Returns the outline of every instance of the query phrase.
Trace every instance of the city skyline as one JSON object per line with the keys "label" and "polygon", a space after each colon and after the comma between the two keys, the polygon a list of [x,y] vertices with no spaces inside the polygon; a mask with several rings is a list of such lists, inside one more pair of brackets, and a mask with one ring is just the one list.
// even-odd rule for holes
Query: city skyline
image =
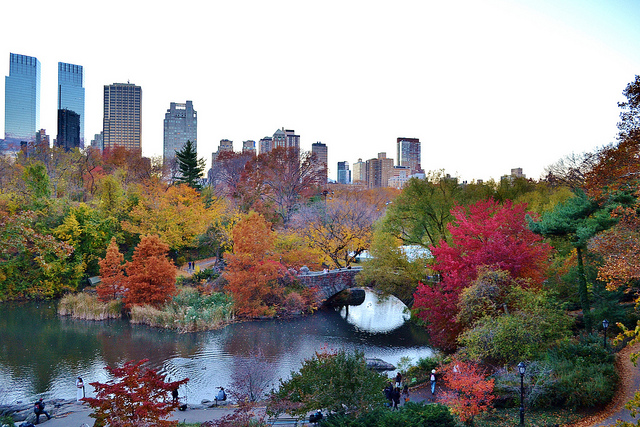
{"label": "city skyline", "polygon": [[[594,150],[615,140],[622,89],[640,73],[640,4],[566,0],[460,1],[453,3],[403,0],[392,5],[368,2],[326,2],[320,7],[291,1],[224,3],[196,2],[192,7],[176,10],[115,1],[110,10],[126,9],[137,21],[101,19],[102,10],[74,12],[74,3],[64,0],[57,4],[41,1],[12,3],[2,8],[8,18],[4,33],[14,35],[0,39],[0,63],[7,76],[9,52],[36,57],[42,65],[40,125],[49,135],[56,136],[56,64],[62,62],[84,66],[86,97],[85,143],[102,129],[102,86],[117,82],[133,81],[143,89],[146,103],[142,111],[142,147],[144,156],[163,156],[163,118],[169,103],[192,99],[199,116],[198,154],[209,162],[221,139],[258,141],[279,128],[295,129],[302,149],[310,152],[312,143],[320,141],[328,146],[329,178],[337,179],[337,162],[373,159],[382,151],[395,159],[396,140],[400,137],[419,138],[422,144],[422,168],[426,171],[441,169],[464,180],[497,178],[520,166],[528,177],[539,178],[544,168],[568,154]],[[80,37],[74,45],[24,29],[25,22],[50,21],[75,28]],[[189,43],[172,32],[176,24],[189,22]],[[109,44],[119,49],[104,50],[103,34],[111,34]],[[276,21],[289,24],[267,28],[266,23]]]}

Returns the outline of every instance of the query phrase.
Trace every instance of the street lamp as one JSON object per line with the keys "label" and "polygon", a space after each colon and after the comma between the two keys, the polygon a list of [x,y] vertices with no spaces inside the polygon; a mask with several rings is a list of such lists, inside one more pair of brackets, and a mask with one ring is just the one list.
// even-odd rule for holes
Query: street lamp
{"label": "street lamp", "polygon": [[604,331],[604,346],[605,350],[607,348],[606,337],[607,333],[607,329],[609,325],[609,321],[606,319],[605,318],[602,322],[603,327]]}
{"label": "street lamp", "polygon": [[524,426],[524,386],[523,381],[526,368],[525,363],[521,362],[517,365],[521,378],[521,396],[520,417],[520,425]]}

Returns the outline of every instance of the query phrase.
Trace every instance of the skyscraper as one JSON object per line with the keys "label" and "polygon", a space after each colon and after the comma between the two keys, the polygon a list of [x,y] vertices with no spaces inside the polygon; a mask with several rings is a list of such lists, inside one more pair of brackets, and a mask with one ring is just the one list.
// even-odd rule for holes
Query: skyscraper
{"label": "skyscraper", "polygon": [[128,83],[116,83],[104,86],[103,123],[103,144],[105,150],[119,146],[129,149],[141,149],[141,87]]}
{"label": "skyscraper", "polygon": [[243,153],[249,153],[255,155],[256,153],[256,144],[254,140],[245,140],[247,141],[243,141],[243,145],[242,150]]}
{"label": "skyscraper", "polygon": [[362,185],[366,184],[367,179],[366,176],[366,164],[360,157],[357,162],[353,164],[353,169],[352,180],[354,184],[358,184]]}
{"label": "skyscraper", "polygon": [[[79,139],[75,147],[84,148],[85,143],[84,136],[85,102],[85,95],[83,66],[59,62],[58,65],[58,111],[63,110],[67,110],[77,114],[79,122]],[[58,126],[58,145],[67,148],[70,144],[66,141],[60,141],[61,130]],[[60,113],[58,113],[59,122],[60,127]]]}
{"label": "skyscraper", "polygon": [[378,158],[371,159],[366,161],[366,180],[368,188],[373,188],[388,187],[389,183],[389,179],[393,174],[393,159],[387,158],[385,152],[378,153]]}
{"label": "skyscraper", "polygon": [[186,103],[179,103],[171,102],[170,107],[165,114],[164,125],[163,160],[165,164],[175,157],[175,152],[179,151],[183,148],[187,141],[191,141],[197,152],[197,113],[193,108],[192,101],[187,100]]}
{"label": "skyscraper", "polygon": [[80,131],[81,127],[80,122],[80,115],[73,111],[65,109],[58,109],[58,133],[56,141],[56,146],[64,148],[66,152],[74,148],[81,148],[80,141]]}
{"label": "skyscraper", "polygon": [[321,142],[317,142],[312,144],[312,152],[316,157],[316,162],[320,167],[322,171],[321,185],[326,185],[327,181],[328,173],[328,150],[327,145]]}
{"label": "skyscraper", "polygon": [[351,172],[349,168],[349,162],[344,161],[342,162],[338,162],[337,167],[337,182],[340,184],[351,184]]}
{"label": "skyscraper", "polygon": [[421,145],[418,138],[397,138],[397,146],[398,166],[406,166],[410,168],[410,175],[421,171]]}
{"label": "skyscraper", "polygon": [[33,144],[36,133],[40,128],[40,102],[41,68],[40,62],[34,57],[10,53],[10,73],[5,78],[5,141],[0,151],[7,152],[17,152],[20,148],[21,142]]}

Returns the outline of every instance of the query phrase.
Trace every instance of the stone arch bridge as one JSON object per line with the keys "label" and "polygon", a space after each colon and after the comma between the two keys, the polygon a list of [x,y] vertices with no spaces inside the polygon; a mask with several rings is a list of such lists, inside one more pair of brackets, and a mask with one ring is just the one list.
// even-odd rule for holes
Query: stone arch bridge
{"label": "stone arch bridge", "polygon": [[307,269],[303,268],[298,276],[297,276],[301,283],[307,287],[316,290],[316,301],[318,305],[322,305],[344,290],[358,287],[355,280],[355,276],[363,269],[359,266],[357,267],[343,268],[318,272],[312,272]]}

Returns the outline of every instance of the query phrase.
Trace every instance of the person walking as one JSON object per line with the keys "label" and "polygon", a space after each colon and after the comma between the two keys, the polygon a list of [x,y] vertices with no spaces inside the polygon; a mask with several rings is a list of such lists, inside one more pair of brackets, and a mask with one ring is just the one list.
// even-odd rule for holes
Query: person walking
{"label": "person walking", "polygon": [[431,392],[433,396],[435,394],[436,378],[436,370],[434,369],[432,369],[430,378],[431,384]]}
{"label": "person walking", "polygon": [[51,417],[45,410],[45,404],[42,397],[35,403],[34,408],[34,412],[36,416],[36,424],[39,424],[39,419],[40,415],[46,415],[48,420],[52,418]]}
{"label": "person walking", "polygon": [[398,387],[394,388],[392,395],[393,403],[392,411],[393,410],[398,410],[398,406],[400,402],[401,393],[399,388]]}
{"label": "person walking", "polygon": [[76,386],[77,394],[76,399],[77,397],[77,401],[82,401],[80,400],[87,396],[85,396],[85,391],[84,384],[82,378],[78,375],[76,382]]}
{"label": "person walking", "polygon": [[402,387],[402,375],[399,371],[396,376],[395,382],[395,386],[398,388]]}

